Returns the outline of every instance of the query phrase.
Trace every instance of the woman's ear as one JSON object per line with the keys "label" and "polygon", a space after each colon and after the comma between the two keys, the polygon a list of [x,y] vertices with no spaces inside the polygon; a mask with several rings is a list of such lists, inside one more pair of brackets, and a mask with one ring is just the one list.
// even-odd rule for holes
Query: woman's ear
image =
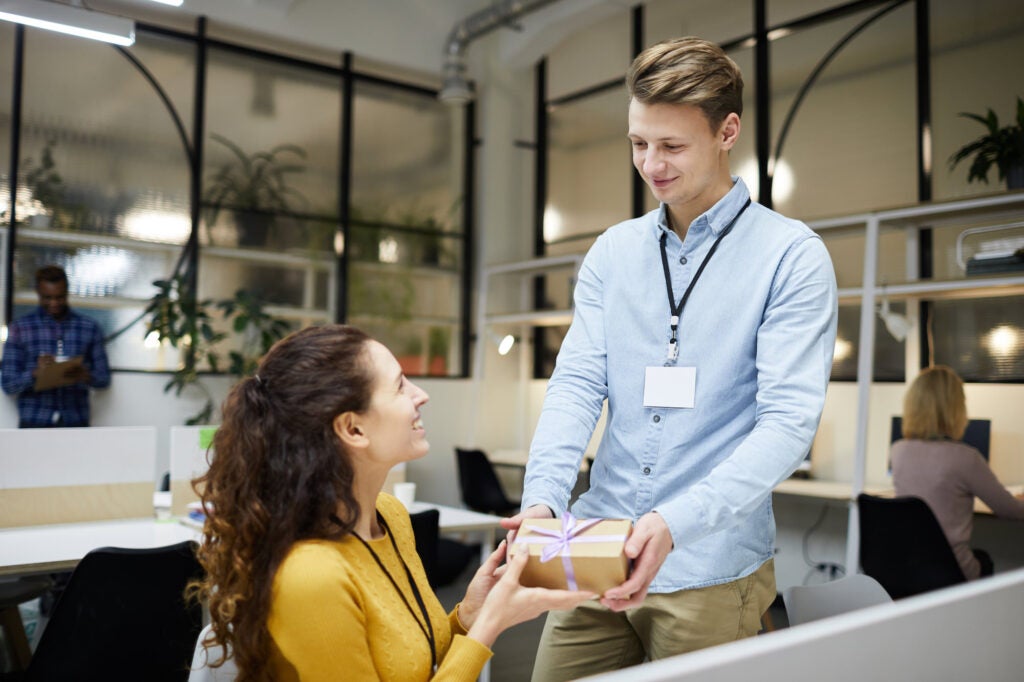
{"label": "woman's ear", "polygon": [[341,441],[343,445],[354,448],[363,448],[367,446],[369,441],[361,425],[361,420],[358,414],[350,411],[337,415],[332,422],[333,429],[335,433]]}

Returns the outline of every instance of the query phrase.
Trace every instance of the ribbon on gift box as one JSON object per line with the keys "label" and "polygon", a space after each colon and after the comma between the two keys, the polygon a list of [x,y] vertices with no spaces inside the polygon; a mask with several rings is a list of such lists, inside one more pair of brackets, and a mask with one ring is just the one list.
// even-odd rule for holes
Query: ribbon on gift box
{"label": "ribbon on gift box", "polygon": [[561,556],[566,578],[567,589],[573,591],[578,590],[571,558],[570,548],[572,543],[590,543],[623,542],[627,539],[625,534],[581,536],[582,533],[602,522],[604,519],[579,520],[567,510],[561,517],[561,528],[557,530],[533,526],[528,527],[535,535],[523,538],[517,536],[515,543],[524,545],[535,544],[544,545],[540,558],[541,562],[548,562],[557,556]]}

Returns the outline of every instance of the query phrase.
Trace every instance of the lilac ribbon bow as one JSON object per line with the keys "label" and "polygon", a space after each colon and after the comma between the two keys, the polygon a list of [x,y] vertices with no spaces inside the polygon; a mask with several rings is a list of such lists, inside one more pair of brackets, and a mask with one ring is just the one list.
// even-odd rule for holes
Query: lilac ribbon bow
{"label": "lilac ribbon bow", "polygon": [[561,556],[566,578],[567,588],[572,591],[578,590],[571,558],[570,547],[573,542],[596,543],[625,541],[625,535],[604,535],[579,537],[582,533],[602,522],[600,518],[579,521],[571,512],[565,511],[561,517],[562,524],[560,529],[554,530],[533,526],[529,527],[534,533],[543,537],[516,538],[515,543],[526,545],[532,544],[545,544],[540,557],[541,562],[547,562],[557,556]]}

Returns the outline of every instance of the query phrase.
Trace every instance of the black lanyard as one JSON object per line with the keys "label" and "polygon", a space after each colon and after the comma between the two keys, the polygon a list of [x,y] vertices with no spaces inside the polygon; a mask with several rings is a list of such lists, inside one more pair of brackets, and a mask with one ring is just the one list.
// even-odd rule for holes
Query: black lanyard
{"label": "black lanyard", "polygon": [[388,536],[397,556],[403,567],[415,599],[423,618],[423,623],[417,617],[404,593],[399,587],[396,581],[384,565],[381,559],[369,544],[355,532],[352,533],[366,548],[389,580],[428,641],[431,653],[431,668],[432,674],[436,672],[437,666],[436,640],[427,609],[414,579],[408,567],[397,546],[395,539],[382,515],[378,511],[377,519]]}
{"label": "black lanyard", "polygon": [[700,265],[678,304],[675,301],[667,255],[667,231],[662,233],[660,240],[661,257],[671,315],[670,320],[671,336],[668,347],[666,365],[675,362],[678,356],[677,333],[679,319],[683,309],[696,283],[722,240],[732,229],[742,214],[751,203],[749,196],[746,202],[729,224],[716,239]]}

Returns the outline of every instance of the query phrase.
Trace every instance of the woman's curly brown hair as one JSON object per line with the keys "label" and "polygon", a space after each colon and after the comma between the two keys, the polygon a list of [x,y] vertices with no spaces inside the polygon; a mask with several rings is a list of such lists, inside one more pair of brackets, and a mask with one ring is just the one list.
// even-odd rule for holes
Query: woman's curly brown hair
{"label": "woman's curly brown hair", "polygon": [[198,558],[207,572],[204,580],[189,587],[192,596],[208,601],[213,633],[206,643],[227,645],[239,669],[239,682],[268,680],[271,645],[267,624],[274,573],[295,541],[316,538],[339,538],[350,532],[360,512],[352,491],[353,469],[333,429],[333,418],[347,411],[362,412],[369,407],[372,379],[366,347],[370,337],[360,330],[342,324],[303,329],[276,343],[262,360],[256,374],[233,387],[222,408],[223,420],[215,435],[207,473],[191,482],[208,511]]}

